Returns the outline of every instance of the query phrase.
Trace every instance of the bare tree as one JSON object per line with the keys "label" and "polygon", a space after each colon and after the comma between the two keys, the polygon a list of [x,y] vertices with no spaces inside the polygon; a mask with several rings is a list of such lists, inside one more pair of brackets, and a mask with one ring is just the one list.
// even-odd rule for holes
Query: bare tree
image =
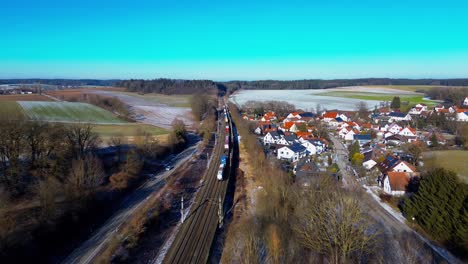
{"label": "bare tree", "polygon": [[370,224],[367,220],[356,197],[339,192],[325,194],[318,190],[310,190],[301,195],[301,198],[297,213],[297,221],[294,228],[299,238],[300,242],[304,247],[321,254],[328,258],[333,263],[344,263],[348,261],[353,257],[358,258],[371,252],[373,246],[377,235],[372,229]]}
{"label": "bare tree", "polygon": [[69,176],[68,180],[68,184],[71,190],[72,194],[76,197],[85,197],[90,194],[94,193],[97,188],[102,182],[105,176],[102,167],[101,161],[97,158],[91,155],[87,155],[82,159],[76,159],[72,161],[72,165]]}
{"label": "bare tree", "polygon": [[67,142],[69,146],[71,152],[74,158],[80,158],[84,157],[87,151],[92,148],[96,147],[99,142],[99,139],[97,135],[93,130],[94,127],[90,124],[83,124],[78,125],[74,125],[70,128],[66,130],[66,134]]}

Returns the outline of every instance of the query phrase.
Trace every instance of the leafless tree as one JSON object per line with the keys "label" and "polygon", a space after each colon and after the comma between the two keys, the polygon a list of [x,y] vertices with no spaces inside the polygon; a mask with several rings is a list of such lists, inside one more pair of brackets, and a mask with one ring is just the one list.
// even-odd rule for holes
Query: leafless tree
{"label": "leafless tree", "polygon": [[373,246],[377,235],[370,223],[365,216],[357,198],[351,195],[347,195],[339,191],[332,193],[323,193],[319,190],[313,189],[304,193],[301,197],[297,212],[297,221],[294,228],[299,238],[300,243],[307,248],[323,255],[333,263],[344,263],[348,261],[352,258],[359,258],[369,253]]}
{"label": "leafless tree", "polygon": [[105,176],[102,167],[101,161],[97,158],[91,155],[87,155],[82,159],[76,159],[72,161],[72,165],[68,179],[68,184],[70,188],[71,194],[75,195],[75,197],[85,197],[88,195],[93,193],[102,182]]}

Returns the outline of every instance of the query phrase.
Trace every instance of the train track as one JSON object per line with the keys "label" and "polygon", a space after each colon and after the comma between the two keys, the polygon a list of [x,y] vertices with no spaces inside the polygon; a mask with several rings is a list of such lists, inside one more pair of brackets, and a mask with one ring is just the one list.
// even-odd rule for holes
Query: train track
{"label": "train track", "polygon": [[210,251],[218,224],[218,220],[219,200],[223,206],[230,175],[232,160],[232,149],[234,137],[233,132],[232,120],[229,117],[231,146],[229,149],[229,158],[226,176],[224,181],[218,181],[216,177],[220,162],[221,156],[223,153],[224,126],[217,131],[218,140],[214,150],[210,165],[204,176],[204,181],[189,212],[176,237],[165,257],[163,263],[206,263],[209,257]]}

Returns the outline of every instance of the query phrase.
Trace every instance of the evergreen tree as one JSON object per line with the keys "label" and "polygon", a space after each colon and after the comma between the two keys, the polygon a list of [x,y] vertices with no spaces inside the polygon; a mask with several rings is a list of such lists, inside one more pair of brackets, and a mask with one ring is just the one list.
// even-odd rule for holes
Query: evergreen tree
{"label": "evergreen tree", "polygon": [[396,96],[395,96],[392,101],[390,107],[390,108],[395,109],[399,109],[401,106],[401,102],[400,97]]}
{"label": "evergreen tree", "polygon": [[468,186],[460,181],[454,172],[440,168],[436,168],[421,178],[420,184],[416,194],[404,201],[403,210],[406,217],[411,221],[415,221],[427,232],[435,239],[450,246],[460,249],[468,245]]}

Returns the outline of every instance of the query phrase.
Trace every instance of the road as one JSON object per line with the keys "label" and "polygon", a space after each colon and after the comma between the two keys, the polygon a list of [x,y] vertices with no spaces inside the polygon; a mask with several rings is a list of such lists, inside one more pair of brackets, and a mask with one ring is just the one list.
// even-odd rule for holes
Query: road
{"label": "road", "polygon": [[144,202],[153,192],[158,190],[163,181],[173,173],[179,167],[191,158],[197,151],[200,142],[197,143],[188,148],[175,156],[169,158],[164,162],[173,164],[174,169],[170,171],[163,171],[153,176],[124,200],[119,207],[120,208],[98,229],[92,234],[90,238],[83,243],[68,256],[62,263],[91,263],[93,260],[103,248],[113,235],[120,227]]}
{"label": "road", "polygon": [[[423,245],[421,248],[416,247],[412,250],[429,250],[438,264],[441,260],[451,263],[460,263],[462,262],[444,249],[439,247],[428,240],[408,226],[405,221],[397,217],[395,212],[390,211],[390,209],[383,207],[382,203],[377,200],[369,194],[366,193],[361,201],[366,212],[379,226],[383,230],[384,240],[384,245],[383,249],[386,262],[391,263],[406,263],[407,254],[420,254],[420,252],[404,252],[412,249],[405,248],[397,241],[397,237],[410,236]],[[343,185],[346,188],[361,188],[361,186],[357,181],[356,177],[351,174],[347,169],[349,164],[347,147],[338,139],[334,135],[330,133],[330,138],[333,143],[337,158],[336,161],[342,175]]]}
{"label": "road", "polygon": [[[178,232],[171,246],[164,259],[163,263],[207,263],[209,257],[210,251],[218,224],[218,212],[220,205],[219,200],[221,200],[221,208],[224,203],[224,199],[227,191],[228,180],[218,181],[216,178],[217,171],[220,163],[220,157],[224,150],[223,146],[224,130],[222,128],[219,134],[219,139],[215,147],[210,165],[204,176],[203,186],[199,190],[189,213],[184,222],[180,227]],[[232,170],[230,161],[227,168]],[[232,157],[232,146],[229,157]],[[231,132],[231,143],[233,138]],[[238,144],[231,144],[236,146]]]}

